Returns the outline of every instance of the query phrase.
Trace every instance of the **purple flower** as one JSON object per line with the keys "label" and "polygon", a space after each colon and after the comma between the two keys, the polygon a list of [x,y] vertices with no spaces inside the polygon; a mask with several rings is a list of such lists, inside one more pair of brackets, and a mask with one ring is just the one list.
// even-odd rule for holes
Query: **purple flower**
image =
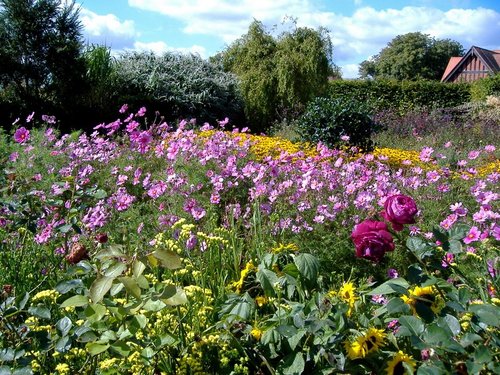
{"label": "purple flower", "polygon": [[487,265],[488,271],[492,279],[495,279],[499,276],[498,269],[496,266],[498,262],[499,264],[500,258],[500,257],[497,257],[493,259],[487,261]]}
{"label": "purple flower", "polygon": [[467,235],[463,240],[463,241],[465,244],[469,244],[471,243],[479,240],[481,235],[481,231],[479,230],[477,226],[472,226],[474,227],[471,227],[468,234]]}
{"label": "purple flower", "polygon": [[446,253],[442,260],[441,266],[444,268],[446,268],[451,264],[454,262],[454,254],[452,253]]}
{"label": "purple flower", "polygon": [[26,142],[29,141],[30,137],[30,132],[24,127],[20,127],[22,128],[18,128],[14,134],[14,138],[15,142],[20,143],[22,143],[21,144]]}
{"label": "purple flower", "polygon": [[399,275],[397,271],[397,270],[391,268],[391,269],[388,270],[388,277],[392,279],[397,278]]}
{"label": "purple flower", "polygon": [[404,224],[415,224],[415,217],[418,211],[415,201],[411,197],[400,194],[396,194],[398,195],[393,195],[387,198],[384,205],[384,210],[381,215],[392,224],[394,230],[398,231],[402,230]]}
{"label": "purple flower", "polygon": [[387,225],[383,222],[370,220],[366,220],[355,226],[351,236],[356,248],[356,256],[368,259],[375,262],[379,262],[383,257],[387,251],[393,251],[395,247],[392,235],[388,232]]}

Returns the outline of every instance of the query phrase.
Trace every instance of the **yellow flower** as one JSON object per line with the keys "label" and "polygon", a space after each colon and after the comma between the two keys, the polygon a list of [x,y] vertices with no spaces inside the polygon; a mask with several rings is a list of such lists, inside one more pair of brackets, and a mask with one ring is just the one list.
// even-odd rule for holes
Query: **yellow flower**
{"label": "yellow flower", "polygon": [[352,282],[348,282],[343,284],[336,295],[342,300],[348,304],[349,308],[347,315],[350,316],[354,307],[355,303],[358,298],[356,296],[356,289],[353,283]]}
{"label": "yellow flower", "polygon": [[293,253],[298,251],[299,250],[297,245],[293,243],[287,244],[286,245],[281,243],[279,245],[271,249],[271,252],[276,254],[285,253]]}
{"label": "yellow flower", "polygon": [[350,359],[363,358],[368,355],[379,350],[380,347],[384,346],[387,335],[382,329],[373,328],[369,328],[365,333],[358,337],[352,342],[348,340],[344,342],[344,346]]}
{"label": "yellow flower", "polygon": [[259,328],[255,327],[253,327],[250,333],[253,338],[258,341],[261,339],[263,332]]}
{"label": "yellow flower", "polygon": [[34,295],[32,299],[32,302],[36,302],[45,300],[49,302],[55,303],[60,294],[55,290],[43,290]]}
{"label": "yellow flower", "polygon": [[417,286],[409,290],[409,296],[405,295],[401,297],[403,301],[411,307],[413,314],[417,314],[416,308],[418,304],[422,304],[426,306],[432,310],[435,314],[439,313],[444,306],[444,303],[434,286],[421,287]]}
{"label": "yellow flower", "polygon": [[256,271],[256,268],[252,262],[253,261],[250,261],[246,263],[245,267],[240,273],[240,278],[236,283],[235,281],[232,285],[236,290],[237,293],[241,293],[245,280],[249,273],[253,271]]}
{"label": "yellow flower", "polygon": [[398,351],[391,361],[390,360],[386,369],[388,375],[401,375],[406,373],[406,368],[402,365],[406,363],[412,370],[412,374],[415,371],[416,363],[411,356],[407,355],[401,351]]}
{"label": "yellow flower", "polygon": [[268,302],[268,298],[264,296],[257,296],[255,299],[255,301],[258,307],[261,307],[267,304]]}
{"label": "yellow flower", "polygon": [[61,363],[57,365],[55,369],[58,374],[61,375],[67,375],[70,373],[70,369],[68,364],[64,363]]}

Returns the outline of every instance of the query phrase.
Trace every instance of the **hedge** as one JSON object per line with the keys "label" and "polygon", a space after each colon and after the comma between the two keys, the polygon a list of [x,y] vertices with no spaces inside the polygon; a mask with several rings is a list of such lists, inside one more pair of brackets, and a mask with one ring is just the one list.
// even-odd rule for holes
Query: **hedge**
{"label": "hedge", "polygon": [[375,111],[383,109],[396,109],[403,113],[418,107],[437,108],[447,108],[457,106],[469,102],[471,98],[470,88],[470,84],[463,83],[449,84],[431,81],[403,81],[403,82],[383,80],[336,80],[330,82],[329,93],[329,97],[333,99],[350,99],[366,103],[371,109]]}

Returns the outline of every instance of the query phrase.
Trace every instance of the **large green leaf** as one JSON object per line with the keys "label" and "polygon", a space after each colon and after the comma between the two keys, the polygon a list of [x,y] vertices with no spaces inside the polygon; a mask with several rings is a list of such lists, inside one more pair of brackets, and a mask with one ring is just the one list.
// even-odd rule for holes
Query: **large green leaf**
{"label": "large green leaf", "polygon": [[264,291],[266,295],[270,296],[274,296],[275,292],[274,288],[278,283],[279,279],[277,275],[272,271],[265,268],[259,267],[259,268],[256,274],[256,277]]}
{"label": "large green leaf", "polygon": [[303,374],[305,366],[305,362],[302,351],[297,353],[293,353],[289,355],[282,361],[278,367],[279,374],[290,375],[294,375]]}
{"label": "large green leaf", "polygon": [[137,283],[135,278],[128,276],[122,276],[124,277],[119,277],[118,280],[119,281],[124,285],[126,290],[132,295],[136,298],[139,299],[141,298],[141,290]]}
{"label": "large green leaf", "polygon": [[164,249],[156,249],[152,254],[154,257],[160,261],[161,265],[171,270],[177,269],[182,267],[182,264],[180,256],[176,253],[172,251]]}
{"label": "large green leaf", "polygon": [[87,343],[86,348],[89,353],[93,356],[97,355],[107,350],[110,346],[110,344],[105,344],[91,343]]}
{"label": "large green leaf", "polygon": [[105,276],[101,276],[95,280],[92,284],[90,288],[89,294],[91,299],[92,299],[93,303],[97,303],[101,301],[106,293],[109,291],[112,285],[114,278],[109,277]]}
{"label": "large green leaf", "polygon": [[60,306],[61,308],[70,307],[79,307],[87,305],[89,303],[89,299],[87,296],[79,295],[75,295],[65,300]]}
{"label": "large green leaf", "polygon": [[423,322],[419,318],[412,316],[402,316],[397,320],[401,326],[398,330],[398,336],[409,336],[413,335],[415,336],[419,336],[423,333],[425,328]]}
{"label": "large green leaf", "polygon": [[115,278],[121,275],[127,268],[126,264],[123,263],[119,261],[114,261],[104,272],[104,276],[111,278]]}
{"label": "large green leaf", "polygon": [[67,317],[62,317],[56,324],[56,328],[60,334],[62,336],[66,336],[69,332],[73,325],[71,319],[70,319]]}
{"label": "large green leaf", "polygon": [[310,282],[316,282],[318,277],[319,269],[319,262],[316,257],[311,254],[304,253],[298,255],[294,257],[294,261],[300,273],[304,278]]}
{"label": "large green leaf", "polygon": [[176,289],[176,293],[172,296],[168,298],[162,300],[164,303],[170,306],[174,306],[181,305],[187,303],[187,297],[185,292],[182,288],[178,287]]}
{"label": "large green leaf", "polygon": [[384,295],[391,294],[397,292],[402,294],[406,293],[409,286],[408,282],[402,278],[395,278],[389,280],[385,282],[368,293],[368,295]]}
{"label": "large green leaf", "polygon": [[470,311],[477,315],[480,320],[484,323],[488,325],[496,327],[500,327],[500,307],[493,305],[480,304],[476,305],[471,305],[469,308]]}

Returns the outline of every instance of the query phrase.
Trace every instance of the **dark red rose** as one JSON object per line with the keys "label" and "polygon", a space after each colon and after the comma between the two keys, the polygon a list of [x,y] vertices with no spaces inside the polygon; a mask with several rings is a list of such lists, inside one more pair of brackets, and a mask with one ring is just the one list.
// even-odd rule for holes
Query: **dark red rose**
{"label": "dark red rose", "polygon": [[404,224],[415,224],[415,217],[418,211],[415,201],[411,197],[399,194],[388,197],[384,205],[384,211],[382,211],[382,215],[387,221],[391,222],[394,230],[398,231],[402,230]]}
{"label": "dark red rose", "polygon": [[387,251],[393,251],[395,247],[391,233],[388,230],[386,223],[378,221],[366,220],[355,226],[351,236],[356,248],[356,256],[368,259],[375,262],[379,262],[383,257]]}
{"label": "dark red rose", "polygon": [[98,233],[95,237],[96,241],[100,243],[106,243],[108,240],[108,235],[105,233]]}

